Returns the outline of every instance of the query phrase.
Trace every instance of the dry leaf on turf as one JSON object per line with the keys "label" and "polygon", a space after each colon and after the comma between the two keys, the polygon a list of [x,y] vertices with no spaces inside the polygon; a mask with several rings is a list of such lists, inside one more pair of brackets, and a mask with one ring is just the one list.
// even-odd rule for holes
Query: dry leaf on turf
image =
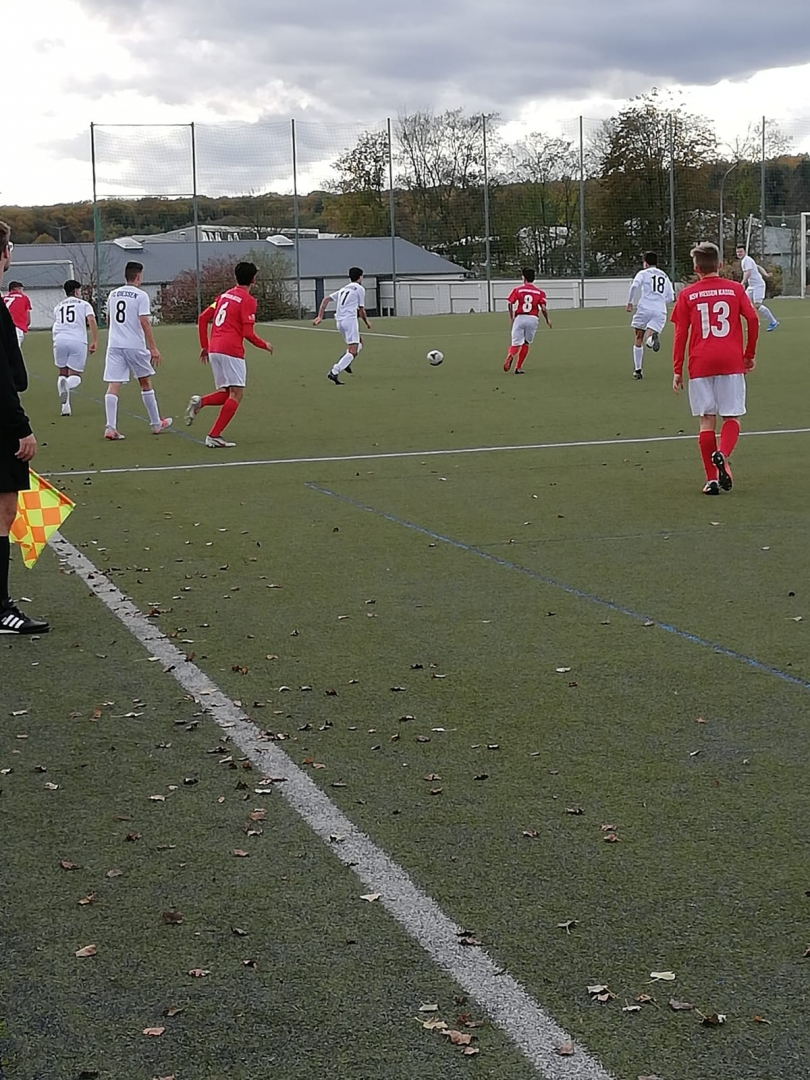
{"label": "dry leaf on turf", "polygon": [[637,1004],[627,1004],[622,1008],[622,1012],[630,1013],[633,1012],[640,1012],[642,1007]]}
{"label": "dry leaf on turf", "polygon": [[649,995],[643,993],[636,996],[636,1002],[640,1004],[655,1003],[655,999]]}
{"label": "dry leaf on turf", "polygon": [[726,1021],[727,1018],[725,1014],[714,1013],[703,1017],[701,1022],[703,1026],[712,1027],[717,1027],[723,1025]]}
{"label": "dry leaf on turf", "polygon": [[233,855],[237,857],[249,857],[249,852],[241,849],[233,849]]}
{"label": "dry leaf on turf", "polygon": [[166,1029],[163,1027],[150,1027],[143,1029],[143,1034],[146,1036],[157,1037],[162,1036]]}
{"label": "dry leaf on turf", "polygon": [[360,895],[360,898],[370,903],[377,901],[380,897],[381,893],[372,893],[368,894]]}
{"label": "dry leaf on turf", "polygon": [[448,1038],[453,1045],[462,1046],[469,1046],[472,1040],[473,1036],[468,1033],[461,1032],[454,1029],[449,1029],[442,1032],[443,1035]]}
{"label": "dry leaf on turf", "polygon": [[669,1001],[670,1008],[675,1011],[691,1011],[695,1008],[692,1003],[684,1002],[672,998]]}
{"label": "dry leaf on turf", "polygon": [[555,1048],[555,1053],[560,1056],[572,1056],[574,1053],[574,1045],[572,1041],[568,1041],[561,1044]]}
{"label": "dry leaf on turf", "polygon": [[210,975],[210,971],[205,969],[197,968],[189,970],[188,975],[194,978],[201,978]]}
{"label": "dry leaf on turf", "polygon": [[538,838],[539,834],[536,830],[523,830],[522,835],[529,838]]}
{"label": "dry leaf on turf", "polygon": [[119,869],[112,869],[107,871],[105,876],[110,879],[111,879],[123,876],[124,871]]}
{"label": "dry leaf on turf", "polygon": [[465,1046],[462,1052],[464,1056],[472,1056],[476,1055],[480,1053],[480,1048],[471,1046]]}
{"label": "dry leaf on turf", "polygon": [[86,896],[82,898],[78,901],[79,906],[87,906],[93,903],[95,899],[95,893],[91,893]]}
{"label": "dry leaf on turf", "polygon": [[439,1012],[439,1008],[438,1004],[424,1004],[420,1006],[418,1011],[421,1013]]}
{"label": "dry leaf on turf", "polygon": [[569,919],[571,920],[566,920],[557,924],[557,928],[560,928],[566,930],[566,934],[570,934],[570,930],[577,925],[577,920],[573,919]]}
{"label": "dry leaf on turf", "polygon": [[74,953],[77,958],[88,958],[96,955],[98,950],[96,944],[91,944],[82,948],[81,948]]}
{"label": "dry leaf on turf", "polygon": [[182,914],[175,910],[164,910],[162,913],[162,923],[169,925],[178,925],[183,922],[183,918]]}
{"label": "dry leaf on turf", "polygon": [[73,863],[66,860],[62,860],[59,865],[63,870],[70,871],[76,870],[82,868],[77,864]]}
{"label": "dry leaf on turf", "polygon": [[595,984],[587,986],[587,990],[590,995],[599,995],[605,993],[609,989],[607,985],[601,984]]}
{"label": "dry leaf on turf", "polygon": [[755,1015],[752,1019],[753,1022],[766,1025],[771,1026],[771,1022],[759,1015]]}
{"label": "dry leaf on turf", "polygon": [[650,973],[650,979],[657,981],[673,981],[676,977],[675,973],[668,971],[655,971]]}
{"label": "dry leaf on turf", "polygon": [[423,1021],[420,1020],[421,1026],[426,1030],[437,1030],[442,1031],[447,1028],[447,1023],[436,1017],[432,1017],[427,1020]]}
{"label": "dry leaf on turf", "polygon": [[183,1012],[185,1008],[178,1006],[171,1006],[162,1011],[165,1017],[171,1018]]}

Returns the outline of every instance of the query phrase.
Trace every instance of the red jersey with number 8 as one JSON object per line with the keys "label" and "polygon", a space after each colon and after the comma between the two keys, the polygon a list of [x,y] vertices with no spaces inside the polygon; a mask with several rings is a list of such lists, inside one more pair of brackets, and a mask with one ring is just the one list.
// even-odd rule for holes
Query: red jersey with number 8
{"label": "red jersey with number 8", "polygon": [[[712,274],[686,287],[680,292],[671,316],[675,329],[673,360],[675,374],[682,374],[686,346],[688,340],[688,374],[690,379],[745,373],[755,355],[759,329],[758,315],[741,284]],[[743,339],[742,318],[747,322],[747,342]]]}
{"label": "red jersey with number 8", "polygon": [[[247,340],[260,348],[266,348],[266,344],[255,333],[254,327],[256,319],[257,302],[246,287],[236,285],[221,295],[207,308],[203,311],[198,322],[201,347],[211,352],[242,359],[245,354],[243,341]],[[210,344],[207,339],[208,323],[212,323]]]}
{"label": "red jersey with number 8", "polygon": [[512,290],[507,300],[508,305],[515,305],[515,314],[528,315],[538,317],[542,309],[547,306],[546,294],[532,283],[525,283]]}

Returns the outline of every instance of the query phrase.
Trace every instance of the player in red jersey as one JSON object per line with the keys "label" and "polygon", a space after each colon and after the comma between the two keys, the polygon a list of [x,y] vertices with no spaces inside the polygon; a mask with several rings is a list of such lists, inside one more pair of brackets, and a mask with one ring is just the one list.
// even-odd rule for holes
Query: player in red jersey
{"label": "player in red jersey", "polygon": [[[230,448],[237,444],[222,439],[222,433],[235,414],[243,397],[246,380],[244,340],[265,351],[273,352],[272,345],[257,336],[254,329],[258,301],[250,294],[257,275],[256,264],[241,261],[234,269],[237,285],[216,298],[214,302],[201,313],[198,324],[202,363],[210,363],[216,386],[215,392],[205,396],[192,395],[185,415],[187,424],[191,424],[201,408],[208,406],[220,406],[220,411],[205,441],[205,445],[212,448]],[[213,323],[209,342],[207,328]]]}
{"label": "player in red jersey", "polygon": [[510,371],[514,358],[517,357],[515,374],[523,373],[523,365],[538,328],[539,316],[541,312],[550,330],[551,324],[548,317],[546,293],[534,285],[535,272],[533,268],[527,267],[523,269],[523,284],[512,290],[507,300],[511,323],[511,344],[503,367],[506,372]]}
{"label": "player in red jersey", "polygon": [[[699,446],[707,480],[703,492],[709,496],[732,489],[732,474],[727,464],[740,434],[739,417],[746,413],[746,390],[745,373],[754,369],[759,326],[758,315],[741,284],[719,277],[720,257],[717,245],[702,242],[691,251],[698,280],[680,292],[671,316],[675,329],[673,353],[673,389],[677,393],[683,389],[684,356],[688,340],[688,393],[692,414],[699,417]],[[723,420],[718,447],[716,424],[718,414]],[[747,341],[743,340],[742,319],[747,323]]]}
{"label": "player in red jersey", "polygon": [[30,326],[30,317],[32,306],[30,299],[24,292],[22,283],[18,281],[13,281],[9,283],[8,291],[3,300],[10,313],[16,329],[18,343],[21,349],[26,335]]}

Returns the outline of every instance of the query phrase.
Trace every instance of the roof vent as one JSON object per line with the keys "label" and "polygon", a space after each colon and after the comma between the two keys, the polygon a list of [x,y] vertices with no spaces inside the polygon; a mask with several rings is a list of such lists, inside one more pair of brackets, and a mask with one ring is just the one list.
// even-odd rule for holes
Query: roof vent
{"label": "roof vent", "polygon": [[295,246],[293,240],[286,236],[279,234],[266,237],[267,242],[279,247],[288,247]]}

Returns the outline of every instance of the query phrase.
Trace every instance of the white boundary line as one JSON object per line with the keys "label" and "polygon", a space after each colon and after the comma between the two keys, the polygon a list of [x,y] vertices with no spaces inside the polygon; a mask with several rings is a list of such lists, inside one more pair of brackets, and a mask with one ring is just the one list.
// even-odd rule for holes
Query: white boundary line
{"label": "white boundary line", "polygon": [[[453,449],[392,452],[326,456],[233,461],[217,461],[183,464],[55,471],[43,472],[45,477],[62,477],[186,471],[253,466],[268,466],[404,459],[506,452],[651,444],[695,440],[695,435],[678,435],[614,439],[472,447]],[[789,429],[779,429],[741,432],[741,437],[756,437],[810,433],[810,427]]]}
{"label": "white boundary line", "polygon": [[[351,869],[365,889],[380,893],[379,903],[454,981],[469,993],[521,1050],[544,1080],[613,1080],[597,1060],[578,1047],[570,1058],[557,1055],[554,1049],[572,1037],[482,948],[459,944],[463,929],[446,916],[436,902],[416,886],[404,870],[350,821],[302,769],[298,767],[278,745],[262,738],[261,730],[134,605],[86,556],[56,531],[50,541],[62,563],[71,569],[145,648],[164,663],[164,669],[227,734],[236,746],[266,775],[286,778],[284,783],[268,786],[268,792],[277,792],[326,844],[332,854]],[[346,838],[339,846],[329,839],[336,834]]]}
{"label": "white boundary line", "polygon": [[[289,329],[294,330],[335,334],[339,333],[336,328],[328,327],[323,327],[305,326],[294,324],[272,323],[260,324],[273,329]],[[386,334],[368,331],[363,331],[362,337],[373,337],[406,340],[410,339],[409,335]]]}

